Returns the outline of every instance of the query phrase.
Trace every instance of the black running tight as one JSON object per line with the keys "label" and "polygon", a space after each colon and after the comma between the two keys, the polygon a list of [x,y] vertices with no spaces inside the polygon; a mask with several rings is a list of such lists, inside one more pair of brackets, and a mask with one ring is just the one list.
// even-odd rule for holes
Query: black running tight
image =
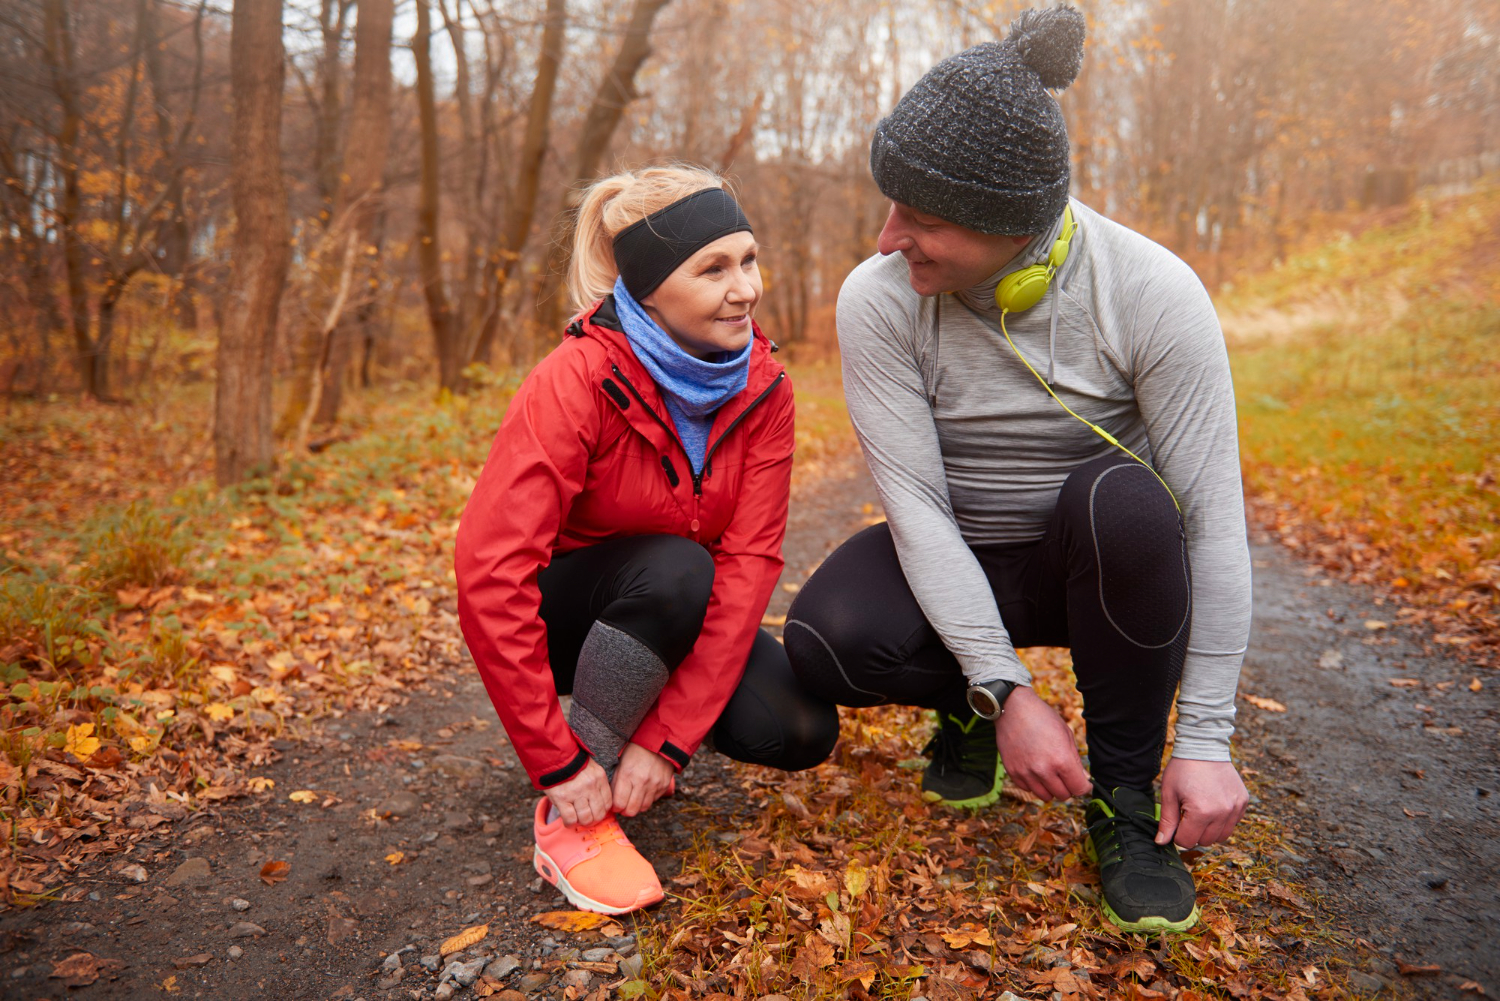
{"label": "black running tight", "polygon": [[[1159,769],[1170,709],[1185,658],[1190,622],[1189,568],[1180,517],[1169,494],[1148,469],[1128,459],[1107,457],[1078,468],[1066,481],[1043,539],[1033,544],[972,547],[986,577],[1013,645],[1071,647],[1087,728],[1090,770],[1108,788],[1149,789]],[[793,603],[784,632],[787,652],[800,685],[813,696],[844,706],[910,704],[968,716],[960,665],[925,618],[902,573],[888,526],[880,523],[850,538],[819,567]]]}
{"label": "black running tight", "polygon": [[[539,575],[542,617],[547,627],[550,664],[559,694],[574,692],[581,652],[587,657],[586,642],[601,649],[606,671],[651,671],[648,660],[674,672],[695,645],[707,609],[714,578],[714,563],[708,552],[693,541],[678,536],[660,535],[619,538],[556,557]],[[732,759],[791,771],[812,767],[826,758],[838,736],[838,714],[833,704],[807,696],[794,678],[784,648],[762,629],[752,647],[743,678],[709,734],[714,748]],[[578,719],[577,692],[572,726],[597,758],[599,735],[625,717],[639,720],[656,696],[639,677],[614,677],[590,692],[597,718]],[[650,656],[632,655],[620,634],[640,644]],[[621,706],[637,691],[648,692],[645,705]],[[602,642],[594,623],[608,627],[614,638]]]}

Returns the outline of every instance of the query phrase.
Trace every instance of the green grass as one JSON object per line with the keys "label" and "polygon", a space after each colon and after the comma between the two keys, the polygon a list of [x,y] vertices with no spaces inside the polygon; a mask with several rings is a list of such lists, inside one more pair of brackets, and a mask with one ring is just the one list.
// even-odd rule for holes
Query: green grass
{"label": "green grass", "polygon": [[[1500,266],[1483,245],[1500,223],[1500,198],[1491,189],[1434,211],[1418,207],[1410,220],[1320,248],[1236,289],[1221,301],[1229,329],[1247,487],[1265,500],[1291,508],[1322,532],[1373,547],[1399,575],[1396,586],[1418,588],[1442,580],[1481,582],[1500,576],[1500,511],[1500,352]],[[1336,293],[1339,305],[1259,336],[1234,339],[1235,312],[1292,308]]]}

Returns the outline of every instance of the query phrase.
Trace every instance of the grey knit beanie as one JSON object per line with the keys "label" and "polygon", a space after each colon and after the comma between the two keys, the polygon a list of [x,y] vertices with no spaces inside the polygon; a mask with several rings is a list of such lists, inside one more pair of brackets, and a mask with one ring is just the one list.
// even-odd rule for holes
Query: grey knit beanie
{"label": "grey knit beanie", "polygon": [[980,232],[1016,236],[1039,234],[1053,223],[1066,205],[1070,178],[1069,142],[1060,107],[1048,90],[1068,87],[1080,70],[1085,32],[1084,15],[1070,6],[1026,11],[1013,21],[1004,41],[979,45],[939,62],[903,96],[892,113],[877,124],[870,154],[871,171],[881,192],[894,201]]}

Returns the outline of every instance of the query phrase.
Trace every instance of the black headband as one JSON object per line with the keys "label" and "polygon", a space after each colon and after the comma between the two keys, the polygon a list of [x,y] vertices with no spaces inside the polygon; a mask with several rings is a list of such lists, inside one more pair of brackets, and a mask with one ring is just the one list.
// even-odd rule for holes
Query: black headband
{"label": "black headband", "polygon": [[736,200],[722,188],[713,187],[704,189],[677,201],[628,226],[613,238],[613,252],[617,268],[626,288],[637,301],[649,295],[679,266],[701,248],[729,234],[750,231],[751,227]]}

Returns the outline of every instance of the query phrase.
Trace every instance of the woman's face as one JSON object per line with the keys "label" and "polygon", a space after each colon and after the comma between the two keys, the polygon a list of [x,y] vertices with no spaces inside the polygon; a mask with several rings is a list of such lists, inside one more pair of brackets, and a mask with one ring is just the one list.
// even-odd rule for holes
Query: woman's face
{"label": "woman's face", "polygon": [[705,246],[676,269],[641,303],[645,310],[686,352],[703,359],[717,353],[742,351],[753,335],[751,321],[764,288],[757,264],[758,247],[751,232],[733,233]]}

